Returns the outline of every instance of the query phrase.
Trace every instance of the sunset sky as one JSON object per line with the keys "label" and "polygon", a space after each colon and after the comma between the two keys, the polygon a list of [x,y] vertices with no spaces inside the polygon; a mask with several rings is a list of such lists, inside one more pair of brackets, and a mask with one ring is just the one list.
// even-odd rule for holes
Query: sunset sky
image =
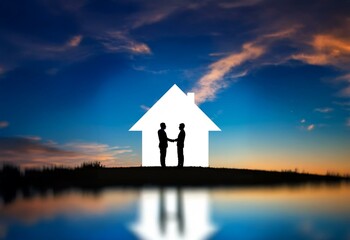
{"label": "sunset sky", "polygon": [[164,1],[130,0],[51,0],[1,0],[0,5],[0,163],[9,162],[25,167],[37,167],[53,165],[76,166],[85,161],[97,160],[108,166],[139,166],[141,162],[141,133],[129,132],[130,127],[175,83],[185,92],[194,91],[198,105],[223,131],[210,133],[210,166],[275,170],[290,169],[317,173],[336,172],[350,174],[350,2],[345,0],[298,1],[284,0],[189,1],[185,0]]}

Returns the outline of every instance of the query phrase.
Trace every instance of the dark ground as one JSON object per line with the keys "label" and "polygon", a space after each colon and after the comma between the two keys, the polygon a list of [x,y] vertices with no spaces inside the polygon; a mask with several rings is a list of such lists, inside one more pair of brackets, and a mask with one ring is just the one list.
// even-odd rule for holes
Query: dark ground
{"label": "dark ground", "polygon": [[56,168],[37,170],[27,170],[21,173],[18,168],[7,166],[0,171],[0,197],[6,202],[13,200],[18,192],[21,192],[23,196],[31,195],[35,192],[45,192],[49,190],[56,192],[62,191],[67,189],[78,188],[84,190],[100,190],[106,187],[150,187],[154,186],[201,187],[230,187],[253,186],[270,186],[287,185],[289,186],[307,184],[338,184],[342,182],[350,182],[350,177],[308,174],[289,171],[284,172],[237,169],[203,168],[193,167],[179,168],[171,167],[167,168],[153,167],[108,168],[98,167],[85,167],[72,169],[62,168]]}

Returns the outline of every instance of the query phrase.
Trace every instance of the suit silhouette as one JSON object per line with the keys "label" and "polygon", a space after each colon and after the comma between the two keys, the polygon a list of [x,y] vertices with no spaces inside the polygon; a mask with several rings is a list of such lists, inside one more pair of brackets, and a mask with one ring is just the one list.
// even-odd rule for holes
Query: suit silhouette
{"label": "suit silhouette", "polygon": [[165,131],[166,127],[165,123],[161,123],[160,125],[161,129],[158,130],[159,145],[160,151],[160,159],[161,165],[162,167],[166,167],[165,162],[166,154],[168,145],[168,141],[172,141],[170,139],[169,140]]}
{"label": "suit silhouette", "polygon": [[182,122],[179,126],[180,133],[179,133],[178,137],[179,138],[172,140],[177,142],[177,146],[178,162],[178,167],[183,167],[184,161],[184,157],[183,152],[185,137],[186,135],[184,130],[185,126],[184,122],[183,124]]}

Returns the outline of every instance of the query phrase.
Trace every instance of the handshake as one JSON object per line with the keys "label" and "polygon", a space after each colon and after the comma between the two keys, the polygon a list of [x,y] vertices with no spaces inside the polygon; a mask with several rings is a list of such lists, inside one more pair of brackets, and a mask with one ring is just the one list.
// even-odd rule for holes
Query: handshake
{"label": "handshake", "polygon": [[168,139],[168,141],[172,142],[176,142],[178,140],[176,139]]}

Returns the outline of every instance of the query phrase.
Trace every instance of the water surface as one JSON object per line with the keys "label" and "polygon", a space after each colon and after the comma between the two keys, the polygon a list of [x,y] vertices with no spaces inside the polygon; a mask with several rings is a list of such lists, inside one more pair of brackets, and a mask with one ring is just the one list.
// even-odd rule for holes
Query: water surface
{"label": "water surface", "polygon": [[350,239],[350,184],[340,184],[338,185],[308,185],[293,187],[215,188],[208,189],[202,188],[160,188],[128,189],[112,188],[94,192],[78,190],[69,190],[58,193],[49,192],[24,197],[20,192],[12,202],[6,203],[2,202],[0,206],[0,239],[141,239],[282,239]]}

